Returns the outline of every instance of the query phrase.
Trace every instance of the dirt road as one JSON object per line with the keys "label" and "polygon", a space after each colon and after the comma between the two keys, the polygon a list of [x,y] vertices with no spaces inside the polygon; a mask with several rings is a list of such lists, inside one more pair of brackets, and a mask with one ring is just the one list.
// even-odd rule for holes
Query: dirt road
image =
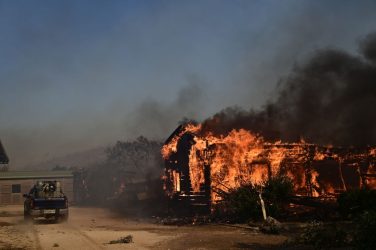
{"label": "dirt road", "polygon": [[[0,249],[118,249],[262,249],[273,248],[284,241],[287,237],[279,236],[264,235],[239,228],[234,228],[216,225],[194,226],[167,226],[120,217],[105,209],[97,208],[85,208],[71,207],[69,221],[57,223],[42,220],[24,224],[21,205],[0,207]],[[133,235],[133,242],[128,244],[108,244],[112,241],[128,235]]]}

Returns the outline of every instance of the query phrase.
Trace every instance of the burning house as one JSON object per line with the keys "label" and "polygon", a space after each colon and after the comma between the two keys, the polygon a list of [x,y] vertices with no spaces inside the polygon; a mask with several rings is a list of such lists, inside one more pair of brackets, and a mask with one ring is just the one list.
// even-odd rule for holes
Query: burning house
{"label": "burning house", "polygon": [[186,124],[178,127],[167,140],[162,149],[162,154],[165,160],[166,173],[165,178],[165,190],[171,198],[194,207],[201,207],[205,209],[210,209],[211,205],[219,202],[221,198],[220,193],[239,187],[243,184],[261,184],[275,176],[281,175],[288,176],[293,182],[295,194],[300,196],[319,197],[334,197],[341,192],[351,189],[365,187],[376,188],[376,148],[368,147],[359,148],[326,146],[307,143],[303,141],[294,143],[268,142],[262,137],[245,129],[233,130],[226,135],[215,135],[209,132],[203,132],[200,125]]}

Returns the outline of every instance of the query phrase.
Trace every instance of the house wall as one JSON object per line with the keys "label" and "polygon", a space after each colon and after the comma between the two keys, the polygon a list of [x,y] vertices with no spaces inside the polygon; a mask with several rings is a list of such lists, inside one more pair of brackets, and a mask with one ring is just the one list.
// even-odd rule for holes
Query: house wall
{"label": "house wall", "polygon": [[34,184],[38,181],[48,180],[50,181],[55,180],[61,182],[62,188],[63,191],[68,198],[69,202],[73,202],[73,178],[36,178],[34,179],[12,179],[0,180],[0,205],[18,205],[23,204],[24,201],[23,194],[28,193]]}

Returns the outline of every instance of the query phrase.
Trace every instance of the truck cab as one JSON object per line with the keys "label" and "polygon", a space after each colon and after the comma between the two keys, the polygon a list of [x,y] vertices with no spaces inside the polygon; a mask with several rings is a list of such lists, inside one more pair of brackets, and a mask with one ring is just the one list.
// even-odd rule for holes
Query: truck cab
{"label": "truck cab", "polygon": [[25,199],[24,204],[24,220],[32,220],[36,218],[54,219],[56,221],[60,220],[65,221],[68,219],[68,200],[66,196],[63,192],[59,181],[38,181],[31,189],[29,193],[23,195]]}

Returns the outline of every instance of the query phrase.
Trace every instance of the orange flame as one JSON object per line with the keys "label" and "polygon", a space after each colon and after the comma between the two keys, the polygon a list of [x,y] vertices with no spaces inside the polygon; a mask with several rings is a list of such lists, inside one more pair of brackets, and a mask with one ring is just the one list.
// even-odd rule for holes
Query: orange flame
{"label": "orange flame", "polygon": [[[307,186],[309,183],[311,195],[315,197],[329,193],[334,193],[334,186],[331,184],[323,185],[320,182],[320,173],[313,169],[310,164],[315,161],[323,161],[326,159],[345,160],[328,150],[334,147],[327,147],[323,149],[319,149],[317,145],[306,143],[303,139],[298,143],[267,142],[260,136],[243,129],[237,130],[233,130],[226,135],[217,136],[210,133],[203,134],[201,130],[201,125],[195,125],[189,124],[171,139],[170,142],[163,146],[162,151],[163,158],[167,160],[172,154],[177,152],[177,145],[181,136],[188,132],[193,135],[193,143],[189,155],[189,178],[192,191],[197,193],[202,191],[203,187],[208,184],[205,178],[205,169],[210,168],[210,178],[211,198],[213,202],[217,202],[220,198],[216,190],[226,190],[239,187],[243,184],[251,183],[254,184],[261,184],[270,178],[282,174],[288,176],[293,182],[296,193],[307,191]],[[376,149],[372,148],[366,154],[376,156]],[[169,178],[180,178],[180,176],[174,172]],[[174,185],[180,187],[180,181],[173,180]],[[372,166],[368,171],[375,172]],[[367,182],[370,183],[376,187],[376,183]]]}
{"label": "orange flame", "polygon": [[177,152],[177,145],[179,140],[182,135],[188,132],[193,133],[193,134],[198,132],[201,128],[201,124],[197,125],[189,124],[187,124],[179,134],[175,135],[169,143],[164,145],[161,150],[162,156],[164,159],[168,159],[171,154],[175,152]]}

